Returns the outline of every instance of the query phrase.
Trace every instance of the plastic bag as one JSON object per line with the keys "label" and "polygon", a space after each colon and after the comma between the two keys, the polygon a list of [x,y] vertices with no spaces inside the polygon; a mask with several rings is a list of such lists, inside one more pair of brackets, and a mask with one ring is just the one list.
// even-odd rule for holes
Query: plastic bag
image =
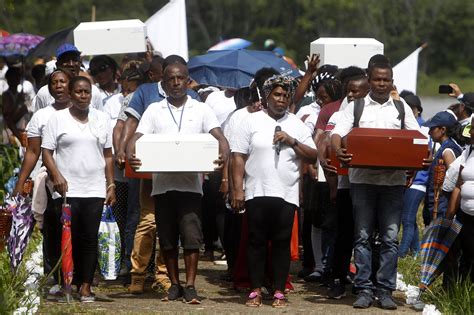
{"label": "plastic bag", "polygon": [[100,271],[105,280],[115,280],[117,277],[120,269],[121,247],[120,232],[116,221],[110,206],[104,206],[98,234],[98,258]]}

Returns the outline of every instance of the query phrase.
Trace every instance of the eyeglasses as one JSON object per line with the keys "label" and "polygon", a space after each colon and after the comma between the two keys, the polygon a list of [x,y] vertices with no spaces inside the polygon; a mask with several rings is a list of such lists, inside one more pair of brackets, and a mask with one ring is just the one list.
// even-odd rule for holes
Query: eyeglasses
{"label": "eyeglasses", "polygon": [[105,64],[102,65],[97,68],[91,69],[90,70],[90,74],[93,76],[99,75],[98,74],[103,72],[109,68],[109,65]]}

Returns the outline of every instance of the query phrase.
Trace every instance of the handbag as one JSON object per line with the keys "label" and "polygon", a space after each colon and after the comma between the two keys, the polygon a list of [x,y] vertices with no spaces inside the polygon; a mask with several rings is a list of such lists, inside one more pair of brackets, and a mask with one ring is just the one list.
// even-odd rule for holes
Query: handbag
{"label": "handbag", "polygon": [[98,258],[100,271],[105,280],[115,280],[119,273],[120,268],[121,248],[120,232],[115,218],[112,212],[112,207],[110,206],[104,205],[101,221],[99,226],[98,239]]}

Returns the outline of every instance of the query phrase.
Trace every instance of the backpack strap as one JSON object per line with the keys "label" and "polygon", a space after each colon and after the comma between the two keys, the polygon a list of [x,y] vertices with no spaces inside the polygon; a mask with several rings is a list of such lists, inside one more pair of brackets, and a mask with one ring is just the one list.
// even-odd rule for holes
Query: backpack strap
{"label": "backpack strap", "polygon": [[399,100],[393,100],[395,106],[399,114],[397,118],[398,119],[401,121],[401,129],[404,129],[405,125],[405,108],[403,102]]}
{"label": "backpack strap", "polygon": [[354,102],[354,119],[353,128],[358,128],[359,126],[359,122],[364,109],[364,99],[362,98],[358,99],[355,99]]}

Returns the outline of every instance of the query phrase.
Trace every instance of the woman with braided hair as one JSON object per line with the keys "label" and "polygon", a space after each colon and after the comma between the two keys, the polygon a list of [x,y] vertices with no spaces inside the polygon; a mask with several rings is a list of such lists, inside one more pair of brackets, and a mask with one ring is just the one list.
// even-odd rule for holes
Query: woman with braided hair
{"label": "woman with braided hair", "polygon": [[[249,229],[248,261],[251,290],[246,306],[261,307],[262,301],[261,289],[265,275],[265,260],[268,240],[272,243],[271,253],[273,296],[273,307],[283,307],[287,305],[284,293],[285,283],[288,275],[290,263],[290,243],[294,212],[299,204],[299,192],[300,160],[306,160],[312,162],[316,161],[317,153],[309,129],[295,116],[287,111],[297,86],[293,78],[274,74],[263,83],[263,98],[266,104],[266,109],[249,115],[237,128],[232,147],[232,172],[233,178],[232,205],[234,209],[246,209]],[[245,179],[245,193],[243,188]]]}

